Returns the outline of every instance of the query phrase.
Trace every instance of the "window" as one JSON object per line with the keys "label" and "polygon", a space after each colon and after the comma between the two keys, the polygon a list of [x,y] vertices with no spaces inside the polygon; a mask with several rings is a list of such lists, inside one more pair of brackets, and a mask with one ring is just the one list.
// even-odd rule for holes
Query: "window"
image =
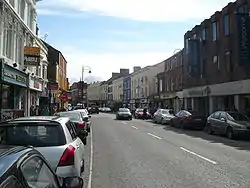
{"label": "window", "polygon": [[15,0],[9,0],[9,2],[14,9],[15,7]]}
{"label": "window", "polygon": [[159,80],[159,92],[162,92],[163,88],[163,80],[161,80],[163,79]]}
{"label": "window", "polygon": [[230,21],[228,13],[226,16],[225,14],[223,18],[224,28],[223,26],[224,31],[224,35],[227,36],[230,34]]}
{"label": "window", "polygon": [[213,22],[212,25],[212,40],[215,41],[217,40],[217,22]]}
{"label": "window", "polygon": [[21,169],[22,173],[24,177],[24,178],[29,186],[30,187],[44,187],[55,188],[59,188],[58,184],[55,178],[55,176],[44,161],[40,158],[38,157],[34,157],[30,159],[21,167]]}
{"label": "window", "polygon": [[65,142],[65,137],[63,131],[60,127],[59,125],[55,124],[47,123],[44,125],[40,124],[38,125],[35,123],[24,123],[26,124],[18,123],[20,124],[10,123],[12,124],[7,124],[3,126],[0,128],[0,132],[2,132],[4,136],[2,138],[0,142],[1,144],[5,144],[17,146],[27,146],[31,144],[32,142],[32,146],[37,147],[59,146],[64,145],[66,141]]}
{"label": "window", "polygon": [[2,188],[22,188],[22,186],[15,176],[11,176],[7,178],[0,186]]}
{"label": "window", "polygon": [[25,0],[20,0],[20,8],[19,13],[22,19],[24,20],[25,10]]}
{"label": "window", "polygon": [[232,72],[231,57],[230,51],[228,51],[225,53],[225,57],[226,69],[227,73],[231,73]]}
{"label": "window", "polygon": [[240,13],[247,13],[248,11],[248,9],[247,4],[244,4],[242,5],[237,8],[239,14]]}
{"label": "window", "polygon": [[6,42],[4,48],[5,51],[4,55],[5,55],[10,59],[14,58],[13,57],[13,52],[12,54],[14,43],[14,35],[12,31],[12,26],[8,26],[10,27],[6,32],[7,36],[6,34]]}
{"label": "window", "polygon": [[76,129],[75,125],[71,122],[67,122],[66,125],[73,140],[75,140],[77,138]]}
{"label": "window", "polygon": [[204,27],[202,30],[201,36],[202,40],[206,40],[206,29]]}

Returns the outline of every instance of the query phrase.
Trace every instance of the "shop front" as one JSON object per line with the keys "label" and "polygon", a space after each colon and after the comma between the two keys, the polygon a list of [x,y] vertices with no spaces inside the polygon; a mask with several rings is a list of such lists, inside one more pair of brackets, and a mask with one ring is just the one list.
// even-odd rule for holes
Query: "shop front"
{"label": "shop front", "polygon": [[42,93],[42,79],[35,77],[34,77],[30,75],[29,78],[29,89],[28,93],[29,99],[29,106],[32,107],[32,106],[34,107],[39,106],[40,108],[39,103],[40,96]]}
{"label": "shop front", "polygon": [[27,112],[27,83],[28,77],[27,79],[27,74],[19,70],[4,63],[4,59],[0,59],[0,93],[1,91],[0,105],[1,113],[0,120],[3,121],[10,119],[14,119],[15,118],[24,116]]}

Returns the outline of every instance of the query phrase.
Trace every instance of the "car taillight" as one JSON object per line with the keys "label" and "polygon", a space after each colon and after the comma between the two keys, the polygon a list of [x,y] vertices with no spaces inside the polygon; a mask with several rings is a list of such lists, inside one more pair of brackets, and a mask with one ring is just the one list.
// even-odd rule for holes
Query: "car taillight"
{"label": "car taillight", "polygon": [[58,166],[69,166],[74,164],[75,150],[75,148],[74,147],[70,145],[70,146],[67,147],[60,159]]}
{"label": "car taillight", "polygon": [[77,126],[78,124],[78,128],[84,128],[85,127],[85,123],[81,122],[78,122]]}

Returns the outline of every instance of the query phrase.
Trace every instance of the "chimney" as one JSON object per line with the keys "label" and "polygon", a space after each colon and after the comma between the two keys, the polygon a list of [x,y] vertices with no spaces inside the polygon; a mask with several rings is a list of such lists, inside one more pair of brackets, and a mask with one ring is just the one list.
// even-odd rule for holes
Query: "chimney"
{"label": "chimney", "polygon": [[120,69],[120,72],[121,76],[125,76],[129,75],[129,69]]}
{"label": "chimney", "polygon": [[112,72],[112,78],[116,77],[120,75],[120,73]]}
{"label": "chimney", "polygon": [[136,72],[140,70],[142,68],[139,66],[134,66],[133,68],[133,72]]}

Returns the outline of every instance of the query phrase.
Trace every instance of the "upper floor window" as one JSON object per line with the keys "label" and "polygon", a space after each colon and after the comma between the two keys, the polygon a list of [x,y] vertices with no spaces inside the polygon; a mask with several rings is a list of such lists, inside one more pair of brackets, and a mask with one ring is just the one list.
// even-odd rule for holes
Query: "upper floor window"
{"label": "upper floor window", "polygon": [[215,41],[216,41],[218,36],[216,35],[218,34],[217,31],[217,22],[213,22],[212,25],[212,40]]}
{"label": "upper floor window", "polygon": [[247,4],[242,4],[244,5],[240,5],[237,9],[238,13],[247,13],[248,11],[248,9]]}
{"label": "upper floor window", "polygon": [[202,29],[201,38],[202,40],[206,40],[206,29],[204,28]]}
{"label": "upper floor window", "polygon": [[15,7],[15,0],[9,0],[9,2],[14,9]]}
{"label": "upper floor window", "polygon": [[224,35],[227,36],[230,34],[230,23],[229,16],[227,13],[225,16],[224,14],[223,20],[223,24],[224,28],[223,26],[224,31]]}

